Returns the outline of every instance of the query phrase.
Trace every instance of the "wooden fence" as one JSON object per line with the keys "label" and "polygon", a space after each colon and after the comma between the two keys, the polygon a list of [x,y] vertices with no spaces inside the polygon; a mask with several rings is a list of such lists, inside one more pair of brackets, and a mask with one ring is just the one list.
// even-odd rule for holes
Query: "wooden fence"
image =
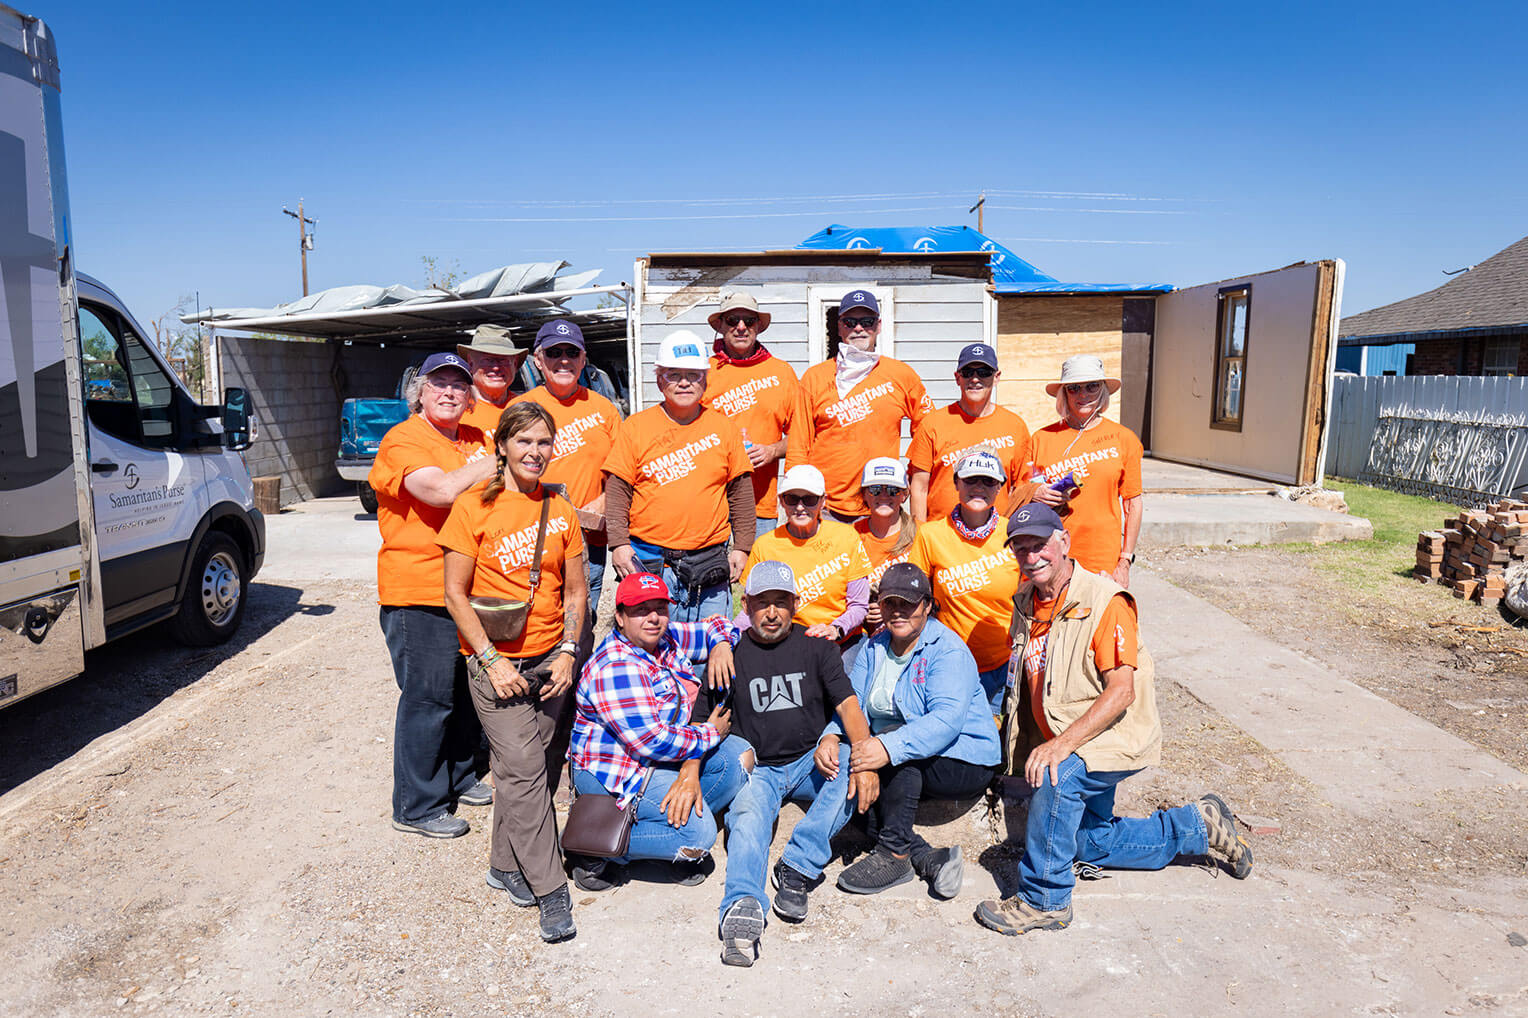
{"label": "wooden fence", "polygon": [[1520,497],[1528,486],[1528,378],[1465,376],[1340,376],[1335,379],[1325,468],[1328,475],[1348,477],[1386,488],[1430,496],[1462,505],[1479,505],[1504,496]]}

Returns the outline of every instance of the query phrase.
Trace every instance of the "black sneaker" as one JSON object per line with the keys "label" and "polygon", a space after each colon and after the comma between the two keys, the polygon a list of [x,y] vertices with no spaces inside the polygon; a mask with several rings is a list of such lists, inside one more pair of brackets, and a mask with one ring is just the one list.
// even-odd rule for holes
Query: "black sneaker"
{"label": "black sneaker", "polygon": [[605,891],[615,886],[619,881],[619,867],[608,859],[571,855],[568,858],[571,876],[575,884],[582,890],[593,892]]}
{"label": "black sneaker", "polygon": [[698,859],[690,860],[677,860],[672,865],[674,882],[682,886],[696,886],[705,881],[715,868],[715,863],[708,854]]}
{"label": "black sneaker", "polygon": [[568,939],[576,935],[576,928],[572,917],[570,893],[566,882],[551,893],[534,899],[539,911],[540,935],[545,942],[552,943]]}
{"label": "black sneaker", "polygon": [[395,818],[391,821],[393,828],[402,832],[419,834],[426,837],[444,839],[455,838],[467,834],[470,829],[469,825],[465,820],[458,818],[446,811],[417,821],[405,821]]}
{"label": "black sneaker", "polygon": [[918,875],[927,881],[933,894],[938,897],[947,900],[954,898],[960,891],[963,881],[963,863],[961,849],[958,845],[931,851],[915,863],[914,868]]}
{"label": "black sneaker", "polygon": [[765,919],[762,906],[758,900],[750,896],[738,899],[727,910],[720,923],[720,935],[723,941],[722,960],[727,966],[751,967],[757,955],[758,944],[765,926]]}
{"label": "black sneaker", "polygon": [[915,875],[910,860],[898,857],[879,847],[842,871],[837,880],[837,886],[844,891],[859,894],[875,894],[914,879]]}
{"label": "black sneaker", "polygon": [[468,789],[457,796],[458,804],[472,806],[486,806],[492,804],[494,793],[493,786],[482,780],[478,780]]}
{"label": "black sneaker", "polygon": [[487,871],[486,882],[490,887],[507,892],[509,898],[514,905],[521,907],[529,907],[537,904],[536,898],[520,871],[504,871],[491,867]]}
{"label": "black sneaker", "polygon": [[808,897],[811,880],[781,859],[772,870],[772,883],[776,891],[773,901],[773,911],[782,919],[794,923],[802,922],[808,915]]}

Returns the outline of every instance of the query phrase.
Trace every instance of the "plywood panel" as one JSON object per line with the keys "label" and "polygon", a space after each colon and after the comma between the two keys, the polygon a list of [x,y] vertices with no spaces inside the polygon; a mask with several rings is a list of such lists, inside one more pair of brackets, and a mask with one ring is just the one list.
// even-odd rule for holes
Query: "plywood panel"
{"label": "plywood panel", "polygon": [[[1058,380],[1063,361],[1076,354],[1092,354],[1102,358],[1106,371],[1119,378],[1122,365],[1122,297],[1104,295],[1095,297],[998,297],[997,352],[1003,375],[996,394],[1000,403],[1019,414],[1032,429],[1056,421],[1055,399],[1045,393],[1045,384]],[[1116,397],[1105,416],[1119,421],[1119,401]]]}

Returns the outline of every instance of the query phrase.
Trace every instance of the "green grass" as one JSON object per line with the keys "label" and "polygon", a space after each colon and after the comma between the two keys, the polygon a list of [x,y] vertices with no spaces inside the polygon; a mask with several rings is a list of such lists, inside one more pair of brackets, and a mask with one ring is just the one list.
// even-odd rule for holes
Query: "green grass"
{"label": "green grass", "polygon": [[1441,528],[1445,519],[1458,514],[1460,508],[1451,504],[1381,489],[1338,478],[1327,478],[1326,487],[1344,492],[1350,514],[1370,520],[1375,535],[1368,541],[1344,541],[1318,545],[1289,546],[1291,550],[1314,557],[1316,567],[1335,576],[1356,593],[1379,596],[1393,591],[1403,578],[1409,583],[1415,563],[1415,549],[1419,532]]}

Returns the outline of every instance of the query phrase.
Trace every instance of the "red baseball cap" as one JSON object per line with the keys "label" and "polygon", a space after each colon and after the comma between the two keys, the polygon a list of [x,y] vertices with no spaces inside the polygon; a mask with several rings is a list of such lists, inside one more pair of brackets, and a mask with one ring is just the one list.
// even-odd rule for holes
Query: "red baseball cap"
{"label": "red baseball cap", "polygon": [[615,601],[617,607],[625,607],[656,599],[667,601],[672,600],[669,590],[660,577],[647,571],[627,575],[617,585]]}

